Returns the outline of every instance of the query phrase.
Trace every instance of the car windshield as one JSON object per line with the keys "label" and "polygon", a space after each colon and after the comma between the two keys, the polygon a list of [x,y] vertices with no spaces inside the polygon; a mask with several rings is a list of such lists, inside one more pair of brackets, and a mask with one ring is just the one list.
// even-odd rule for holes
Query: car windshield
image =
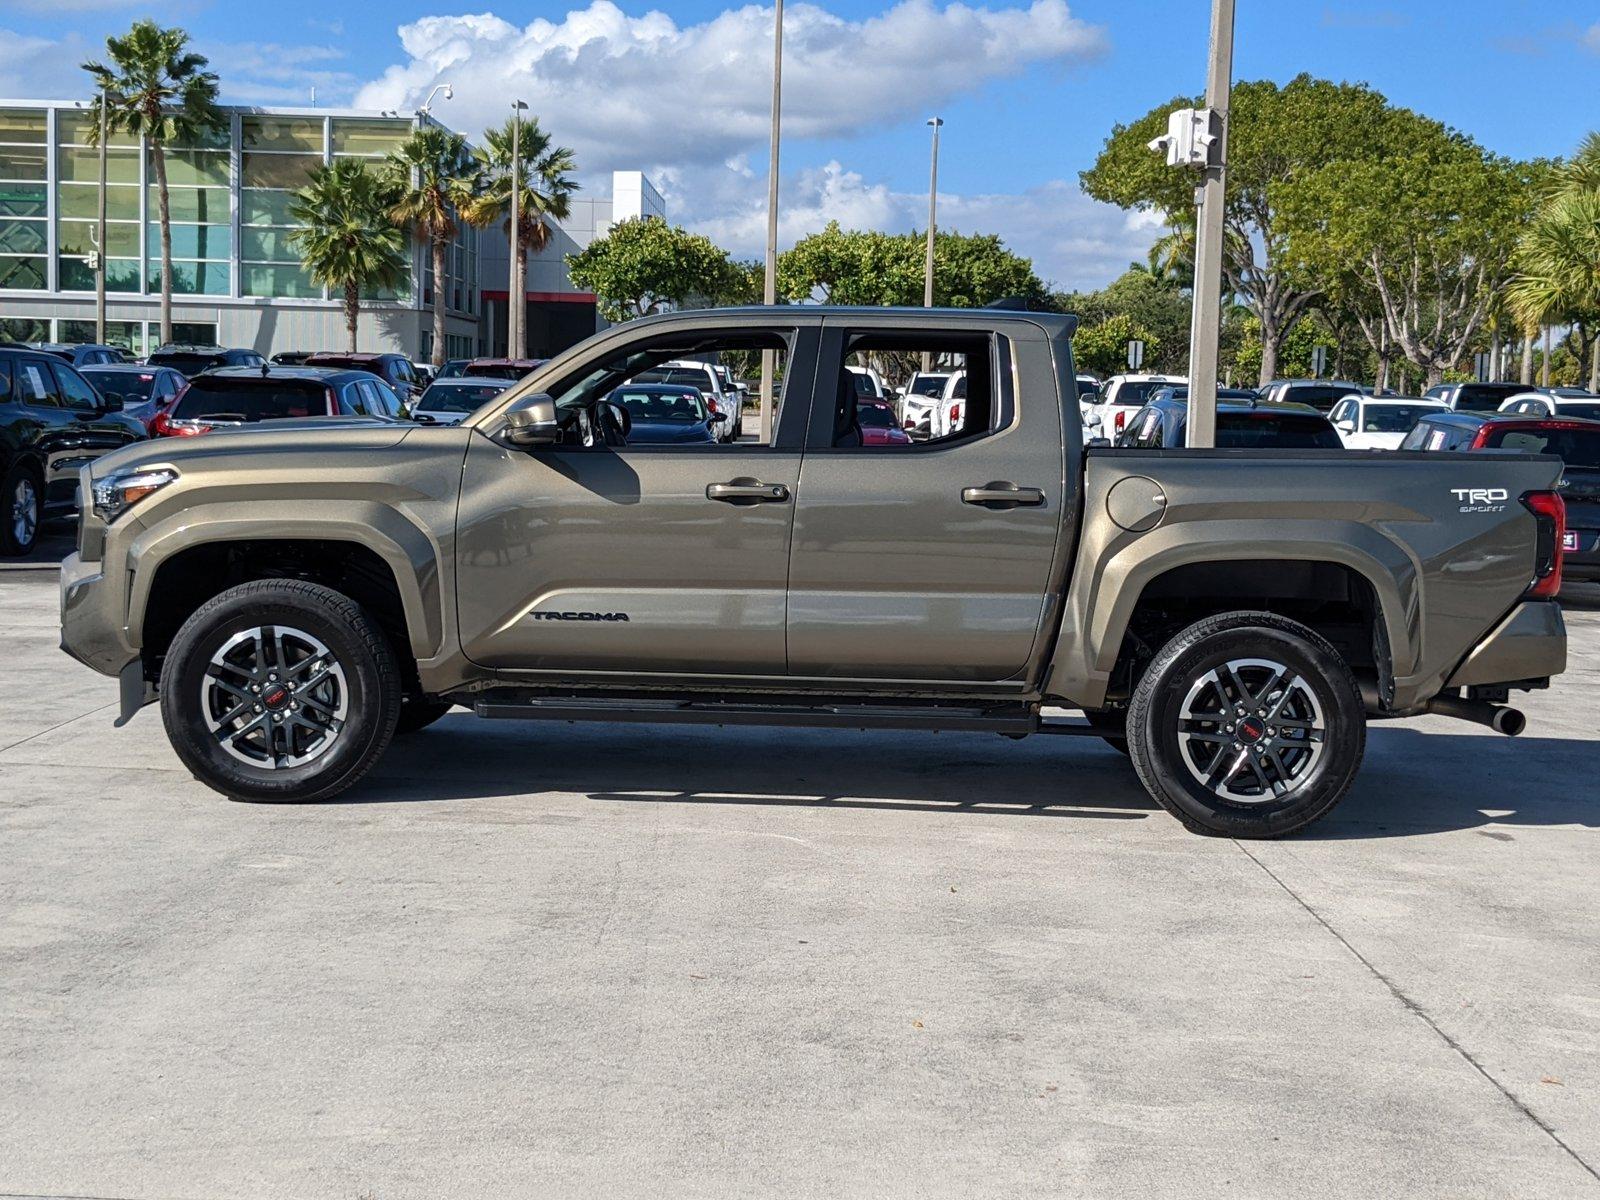
{"label": "car windshield", "polygon": [[891,410],[887,406],[876,404],[866,404],[859,407],[857,411],[858,423],[864,428],[894,428],[898,427]]}
{"label": "car windshield", "polygon": [[1281,399],[1286,402],[1306,404],[1325,412],[1330,410],[1334,405],[1354,390],[1351,386],[1343,384],[1336,385],[1316,384],[1293,384],[1285,389]]}
{"label": "car windshield", "polygon": [[631,382],[640,383],[654,383],[690,386],[702,389],[712,389],[711,371],[704,368],[674,367],[659,367],[641,373]]}
{"label": "car windshield", "polygon": [[1307,417],[1259,413],[1218,415],[1215,444],[1217,448],[1340,449],[1343,445],[1334,429],[1325,422]]}
{"label": "car windshield", "polygon": [[319,381],[290,379],[202,377],[192,381],[175,407],[172,415],[175,419],[250,422],[328,414],[327,388]]}
{"label": "car windshield", "polygon": [[685,392],[665,392],[652,389],[632,389],[622,388],[611,393],[610,399],[625,409],[635,421],[690,423],[706,421],[708,414],[702,397]]}
{"label": "car windshield", "polygon": [[854,385],[855,392],[858,398],[876,397],[877,393],[869,376],[855,372],[850,372]]}
{"label": "car windshield", "polygon": [[150,364],[169,367],[186,376],[191,376],[218,364],[220,360],[219,356],[212,354],[175,352],[152,355],[149,360]]}
{"label": "car windshield", "polygon": [[125,402],[141,402],[149,399],[155,380],[154,374],[119,371],[96,370],[90,367],[81,369],[81,373],[92,382],[102,394],[115,393],[121,396]]}
{"label": "car windshield", "polygon": [[1567,465],[1586,468],[1600,468],[1600,427],[1593,429],[1524,427],[1491,430],[1485,443],[1485,447],[1537,454],[1547,454],[1560,457]]}
{"label": "car windshield", "polygon": [[1525,386],[1517,384],[1468,384],[1460,387],[1454,407],[1458,411],[1469,411],[1490,412],[1497,411],[1502,403],[1511,396],[1527,390]]}
{"label": "car windshield", "polygon": [[463,375],[467,377],[480,377],[518,381],[530,372],[517,366],[500,364],[488,364],[470,363],[464,368]]}
{"label": "car windshield", "polygon": [[505,388],[498,382],[484,383],[454,384],[446,386],[433,385],[426,389],[417,403],[418,411],[471,413],[488,401],[499,395]]}
{"label": "car windshield", "polygon": [[1428,413],[1437,410],[1435,406],[1378,405],[1364,407],[1362,421],[1362,431],[1372,433],[1404,433],[1412,429],[1418,420]]}
{"label": "car windshield", "polygon": [[1155,391],[1171,385],[1163,381],[1124,381],[1118,387],[1114,396],[1114,404],[1131,407],[1141,407]]}
{"label": "car windshield", "polygon": [[1579,403],[1563,402],[1558,405],[1558,414],[1562,417],[1570,417],[1594,420],[1600,420],[1600,401],[1592,403]]}
{"label": "car windshield", "polygon": [[934,375],[916,375],[910,384],[909,391],[914,394],[925,396],[936,397],[942,394],[946,380],[946,376]]}

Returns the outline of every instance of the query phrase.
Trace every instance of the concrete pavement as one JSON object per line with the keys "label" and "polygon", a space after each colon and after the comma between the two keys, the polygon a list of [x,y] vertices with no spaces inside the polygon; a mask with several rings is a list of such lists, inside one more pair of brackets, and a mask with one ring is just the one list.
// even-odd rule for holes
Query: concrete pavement
{"label": "concrete pavement", "polygon": [[1600,601],[1571,612],[1574,666],[1553,691],[1526,698],[1530,732],[1516,741],[1438,718],[1373,726],[1367,763],[1353,796],[1309,837],[1262,845],[1195,838],[1149,804],[1121,755],[1075,739],[479,723],[463,712],[400,744],[349,799],[312,808],[232,804],[181,772],[152,710],[113,730],[115,686],[58,653],[53,574],[0,572],[0,1194],[106,1197],[772,1196],[1600,1196],[1600,792],[1595,767]]}

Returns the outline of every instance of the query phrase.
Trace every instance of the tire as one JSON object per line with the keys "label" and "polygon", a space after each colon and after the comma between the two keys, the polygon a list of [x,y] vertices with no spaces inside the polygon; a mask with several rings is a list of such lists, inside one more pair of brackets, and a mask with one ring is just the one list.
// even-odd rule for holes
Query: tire
{"label": "tire", "polygon": [[1109,747],[1125,755],[1130,754],[1126,730],[1126,713],[1121,711],[1105,710],[1084,710],[1084,715],[1089,725],[1094,728]]}
{"label": "tire", "polygon": [[37,542],[43,518],[43,488],[37,474],[21,464],[16,464],[5,476],[0,485],[0,555],[25,556],[31,553]]}
{"label": "tire", "polygon": [[1150,795],[1194,833],[1245,839],[1277,838],[1297,832],[1330,812],[1350,788],[1365,752],[1366,720],[1356,681],[1337,651],[1313,630],[1268,612],[1233,612],[1201,620],[1173,637],[1151,661],[1130,702],[1127,725],[1132,763]]}
{"label": "tire", "polygon": [[240,584],[205,602],[182,626],[168,650],[161,675],[161,708],[166,731],[181,760],[201,782],[230,798],[257,801],[307,802],[328,799],[351,787],[371,769],[392,739],[402,708],[400,671],[385,635],[363,608],[339,592],[311,582],[273,579]]}
{"label": "tire", "polygon": [[454,707],[451,703],[424,699],[408,699],[402,703],[395,731],[395,736],[403,736],[417,732],[429,726],[441,718]]}

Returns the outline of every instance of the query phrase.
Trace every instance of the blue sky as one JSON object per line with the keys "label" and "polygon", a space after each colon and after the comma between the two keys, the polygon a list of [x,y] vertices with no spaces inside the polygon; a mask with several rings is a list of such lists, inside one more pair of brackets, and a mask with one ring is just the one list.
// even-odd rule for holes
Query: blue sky
{"label": "blue sky", "polygon": [[[557,137],[575,147],[589,187],[605,190],[609,169],[642,166],[664,187],[674,216],[746,254],[758,251],[763,212],[771,10],[689,0],[654,7],[626,0],[584,0],[563,6],[482,0],[470,8],[409,0],[381,3],[64,0],[0,0],[0,26],[12,51],[0,67],[0,95],[61,96],[82,92],[77,63],[138,15],[185,26],[224,78],[224,98],[247,103],[318,104],[414,108],[433,81],[453,81],[457,99],[438,103],[437,114],[470,134],[497,117],[510,94],[526,95]],[[1202,82],[1209,9],[1206,0],[984,0],[965,7],[922,0],[790,0],[783,227],[786,242],[837,215],[844,223],[902,229],[921,222],[927,185],[927,114],[946,118],[941,166],[941,224],[1000,232],[1048,278],[1070,287],[1102,284],[1153,238],[1151,223],[1087,201],[1075,184],[1113,125]],[[1592,99],[1600,82],[1600,7],[1571,0],[1464,0],[1393,3],[1239,0],[1235,77],[1287,79],[1299,72],[1370,82],[1392,99],[1457,126],[1498,152],[1523,156],[1563,154],[1600,121]]]}

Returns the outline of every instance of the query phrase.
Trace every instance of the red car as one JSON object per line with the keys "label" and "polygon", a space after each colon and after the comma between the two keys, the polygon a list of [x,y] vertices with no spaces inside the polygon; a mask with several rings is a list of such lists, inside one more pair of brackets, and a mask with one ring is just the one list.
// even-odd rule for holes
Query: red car
{"label": "red car", "polygon": [[887,402],[862,400],[858,402],[857,416],[864,446],[911,445],[911,438],[901,425],[892,408]]}

